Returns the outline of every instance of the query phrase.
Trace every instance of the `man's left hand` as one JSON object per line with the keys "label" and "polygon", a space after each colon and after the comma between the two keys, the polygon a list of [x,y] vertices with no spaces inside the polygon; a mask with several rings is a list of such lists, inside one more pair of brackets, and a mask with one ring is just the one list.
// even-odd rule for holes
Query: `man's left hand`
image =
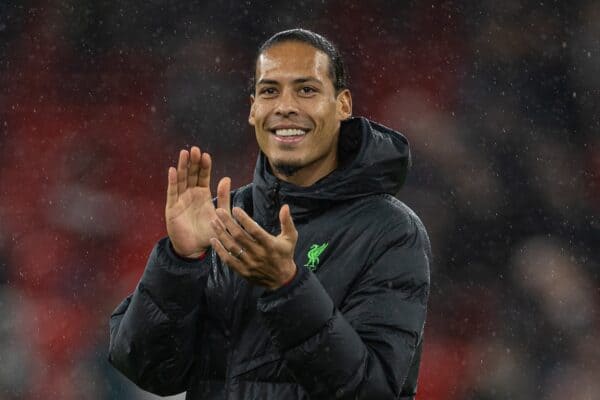
{"label": "man's left hand", "polygon": [[217,219],[210,221],[217,238],[211,238],[211,245],[222,261],[231,267],[243,277],[252,282],[266,287],[270,290],[275,290],[291,280],[295,276],[297,268],[293,259],[298,234],[293,222],[289,206],[285,205],[280,209],[279,218],[282,232],[276,236],[271,235],[262,228],[245,212],[240,208],[234,207],[232,211],[236,220],[225,210],[220,208],[216,210]]}

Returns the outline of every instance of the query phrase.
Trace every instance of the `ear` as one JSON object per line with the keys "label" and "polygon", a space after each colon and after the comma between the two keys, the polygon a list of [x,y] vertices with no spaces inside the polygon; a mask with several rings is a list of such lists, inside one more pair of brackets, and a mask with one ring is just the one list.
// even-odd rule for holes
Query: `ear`
{"label": "ear", "polygon": [[337,96],[336,100],[337,104],[337,108],[336,112],[339,120],[346,120],[352,116],[352,99],[351,92],[347,89],[343,89]]}
{"label": "ear", "polygon": [[254,95],[250,95],[250,99],[249,97],[250,103],[250,110],[248,120],[249,124],[253,126],[255,125],[255,100]]}

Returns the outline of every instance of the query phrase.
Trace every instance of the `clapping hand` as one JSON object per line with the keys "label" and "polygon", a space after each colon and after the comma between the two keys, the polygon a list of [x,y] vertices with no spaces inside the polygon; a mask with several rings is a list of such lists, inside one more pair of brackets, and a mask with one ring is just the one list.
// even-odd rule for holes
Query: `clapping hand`
{"label": "clapping hand", "polygon": [[[175,251],[181,256],[191,258],[197,257],[204,253],[210,246],[210,240],[215,234],[210,223],[216,216],[215,210],[210,189],[210,177],[212,160],[207,152],[202,153],[199,147],[193,146],[190,151],[184,150],[180,151],[177,168],[170,167],[168,173],[168,184],[165,214],[167,232]],[[231,183],[229,178],[224,178],[219,181],[217,192],[217,206],[226,212],[230,209],[230,189]]]}

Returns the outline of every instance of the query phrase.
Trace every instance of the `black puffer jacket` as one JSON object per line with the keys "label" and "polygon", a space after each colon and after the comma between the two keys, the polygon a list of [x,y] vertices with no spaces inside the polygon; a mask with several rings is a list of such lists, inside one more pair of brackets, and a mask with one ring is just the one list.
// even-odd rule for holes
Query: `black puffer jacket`
{"label": "black puffer jacket", "polygon": [[187,391],[187,399],[412,399],[415,393],[428,295],[430,248],[426,232],[418,217],[405,205],[393,197],[402,184],[410,160],[407,140],[399,134],[362,118],[354,118],[343,123],[340,135],[340,168],[309,188],[301,188],[278,180],[269,171],[263,155],[259,156],[253,184],[233,191],[233,205],[243,207],[262,226],[273,234],[279,233],[278,211],[281,205],[289,203],[299,236],[294,256],[299,272],[291,283],[273,292],[250,284],[221,262],[212,250],[203,261],[185,262],[173,254],[168,239],[161,240],[152,251],[145,271],[135,291],[117,307],[110,319],[110,362],[140,387],[156,394],[167,395]]}

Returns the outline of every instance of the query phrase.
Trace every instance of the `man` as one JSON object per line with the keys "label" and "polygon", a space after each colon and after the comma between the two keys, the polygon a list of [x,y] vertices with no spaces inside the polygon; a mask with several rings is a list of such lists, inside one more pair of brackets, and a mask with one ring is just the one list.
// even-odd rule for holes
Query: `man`
{"label": "man", "polygon": [[156,245],[136,290],[115,310],[111,318],[110,362],[140,387],[163,396],[187,391],[187,399],[412,399],[415,394],[429,286],[430,247],[426,231],[415,213],[393,197],[402,184],[410,161],[407,140],[398,133],[362,118],[351,118],[352,102],[339,52],[324,37],[309,31],[296,29],[275,34],[259,49],[249,118],[261,150],[252,184],[230,192],[230,178],[219,180],[215,207],[209,187],[212,158],[197,147],[181,151],[177,168],[169,168],[166,208],[167,237]]}

